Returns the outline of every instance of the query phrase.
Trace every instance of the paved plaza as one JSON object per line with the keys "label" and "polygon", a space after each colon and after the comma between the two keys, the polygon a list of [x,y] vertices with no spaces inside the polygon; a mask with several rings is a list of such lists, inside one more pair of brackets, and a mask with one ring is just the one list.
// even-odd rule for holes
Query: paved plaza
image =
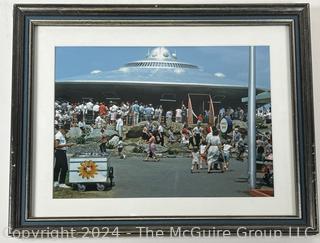
{"label": "paved plaza", "polygon": [[158,162],[147,162],[143,161],[143,157],[129,157],[125,159],[120,159],[117,157],[110,157],[111,164],[114,168],[114,180],[115,184],[113,188],[102,191],[96,191],[94,187],[84,192],[79,192],[75,190],[67,189],[55,189],[53,194],[54,198],[122,198],[145,197],[246,197],[250,195],[248,193],[249,187],[247,180],[248,168],[247,162],[238,161],[231,158],[230,166],[230,170],[224,173],[207,173],[207,169],[203,169],[196,173],[191,173],[191,158],[163,158]]}

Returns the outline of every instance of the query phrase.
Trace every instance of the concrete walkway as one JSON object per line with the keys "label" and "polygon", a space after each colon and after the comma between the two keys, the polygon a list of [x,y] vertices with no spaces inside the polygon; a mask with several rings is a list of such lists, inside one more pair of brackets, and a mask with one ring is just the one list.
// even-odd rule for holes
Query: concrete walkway
{"label": "concrete walkway", "polygon": [[191,158],[163,158],[158,162],[144,162],[142,157],[131,157],[124,159],[120,159],[117,157],[110,158],[111,164],[114,168],[114,177],[115,186],[110,190],[100,192],[93,189],[85,192],[79,192],[69,189],[59,189],[54,191],[54,198],[89,198],[94,197],[105,198],[156,197],[248,197],[249,186],[247,180],[247,162],[242,162],[232,159],[230,163],[230,170],[224,173],[214,173],[208,174],[207,169],[203,169],[197,173],[192,174],[190,170],[191,166]]}

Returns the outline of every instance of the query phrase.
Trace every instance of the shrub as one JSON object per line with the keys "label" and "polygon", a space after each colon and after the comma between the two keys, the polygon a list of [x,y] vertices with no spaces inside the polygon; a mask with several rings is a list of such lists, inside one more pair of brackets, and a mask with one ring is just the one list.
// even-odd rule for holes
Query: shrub
{"label": "shrub", "polygon": [[169,148],[168,150],[168,154],[171,155],[175,155],[179,153],[179,150],[175,148]]}
{"label": "shrub", "polygon": [[76,138],[76,143],[79,144],[85,144],[86,143],[86,139],[84,134],[80,136],[81,137]]}

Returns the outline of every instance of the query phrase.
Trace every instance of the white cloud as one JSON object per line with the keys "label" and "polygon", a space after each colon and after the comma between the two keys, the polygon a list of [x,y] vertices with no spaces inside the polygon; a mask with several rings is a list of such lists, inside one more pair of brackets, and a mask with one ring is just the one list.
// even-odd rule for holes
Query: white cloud
{"label": "white cloud", "polygon": [[126,67],[122,67],[118,70],[125,73],[129,72],[129,69]]}
{"label": "white cloud", "polygon": [[94,70],[90,72],[92,74],[96,74],[101,73],[101,70]]}
{"label": "white cloud", "polygon": [[220,78],[224,78],[227,76],[225,74],[220,72],[216,72],[215,74],[214,72],[214,76]]}

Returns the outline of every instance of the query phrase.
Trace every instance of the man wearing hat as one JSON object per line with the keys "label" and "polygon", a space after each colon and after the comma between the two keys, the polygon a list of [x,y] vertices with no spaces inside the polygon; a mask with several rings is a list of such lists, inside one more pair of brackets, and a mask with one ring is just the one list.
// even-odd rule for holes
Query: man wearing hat
{"label": "man wearing hat", "polygon": [[61,126],[58,131],[55,135],[55,141],[54,145],[55,151],[55,157],[56,159],[54,169],[54,187],[67,188],[71,188],[65,184],[66,174],[68,170],[67,157],[66,155],[67,147],[70,147],[76,144],[72,143],[67,143],[66,140],[65,136],[69,129],[69,127],[65,126]]}

